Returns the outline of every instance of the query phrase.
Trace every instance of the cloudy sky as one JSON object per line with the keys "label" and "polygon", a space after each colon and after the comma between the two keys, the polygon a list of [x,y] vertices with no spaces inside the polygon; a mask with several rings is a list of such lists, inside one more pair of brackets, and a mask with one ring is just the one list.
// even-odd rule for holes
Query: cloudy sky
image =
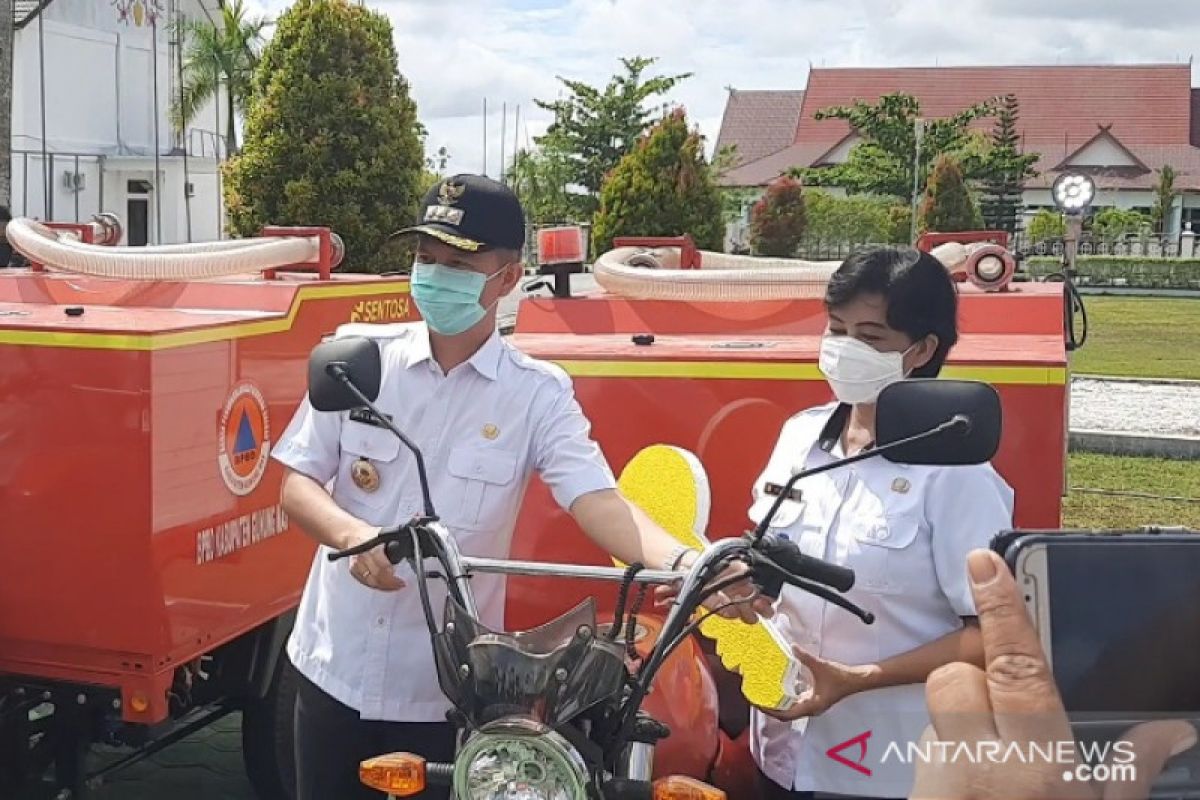
{"label": "cloudy sky", "polygon": [[[502,107],[508,110],[506,158],[510,159],[515,135],[522,146],[542,132],[549,120],[533,99],[553,99],[560,91],[557,75],[602,86],[618,68],[621,56],[658,56],[657,74],[695,73],[675,90],[670,99],[683,104],[712,147],[719,128],[728,86],[743,89],[804,88],[809,66],[920,66],[935,65],[1186,62],[1200,46],[1200,14],[1185,0],[369,0],[365,4],[388,15],[393,24],[401,71],[410,81],[421,117],[429,129],[428,152],[444,146],[451,152],[450,170],[481,171],[484,165],[483,102],[487,98],[487,171],[496,176],[500,164]],[[287,0],[250,0],[249,5],[272,17],[290,6]],[[1200,87],[1200,61],[1193,64],[1193,82]]]}

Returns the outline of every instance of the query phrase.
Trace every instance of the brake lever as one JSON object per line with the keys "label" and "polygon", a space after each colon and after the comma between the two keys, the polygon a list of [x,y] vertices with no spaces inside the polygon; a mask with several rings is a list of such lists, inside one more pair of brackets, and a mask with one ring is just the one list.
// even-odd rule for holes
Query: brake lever
{"label": "brake lever", "polygon": [[411,541],[409,530],[415,527],[419,529],[431,522],[436,521],[437,517],[419,517],[406,524],[396,528],[382,531],[376,536],[371,539],[349,548],[331,553],[326,557],[332,562],[348,557],[365,553],[381,545],[384,546],[385,554],[391,563],[396,564],[400,563],[411,555],[411,548],[407,547]]}
{"label": "brake lever", "polygon": [[760,593],[773,600],[777,599],[785,583],[817,596],[852,613],[866,624],[874,624],[874,614],[863,609],[831,589],[814,582],[793,575],[760,551],[751,551],[754,567],[752,580],[759,589]]}
{"label": "brake lever", "polygon": [[399,528],[388,531],[384,531],[371,539],[349,548],[331,553],[326,556],[331,563],[348,557],[365,553],[382,544],[386,546],[389,543],[397,541],[404,528]]}

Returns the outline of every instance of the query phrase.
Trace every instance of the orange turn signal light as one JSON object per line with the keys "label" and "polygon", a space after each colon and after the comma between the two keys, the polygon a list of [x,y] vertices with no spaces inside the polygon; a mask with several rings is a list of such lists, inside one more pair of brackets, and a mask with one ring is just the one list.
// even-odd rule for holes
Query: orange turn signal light
{"label": "orange turn signal light", "polygon": [[393,753],[372,758],[360,763],[359,772],[360,782],[373,789],[397,797],[407,797],[416,795],[426,789],[426,762],[423,757],[409,753]]}
{"label": "orange turn signal light", "polygon": [[726,800],[725,792],[693,778],[682,776],[669,776],[653,781],[653,800]]}

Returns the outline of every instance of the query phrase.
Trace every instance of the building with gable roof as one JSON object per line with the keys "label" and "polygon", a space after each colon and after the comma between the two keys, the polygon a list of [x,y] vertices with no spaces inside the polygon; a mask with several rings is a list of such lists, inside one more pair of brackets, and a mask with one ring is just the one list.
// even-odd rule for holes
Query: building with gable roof
{"label": "building with gable roof", "polygon": [[[1049,187],[1062,171],[1082,171],[1094,177],[1098,190],[1094,206],[1138,209],[1148,213],[1154,202],[1159,170],[1168,165],[1174,169],[1177,196],[1167,218],[1166,233],[1178,233],[1188,225],[1200,232],[1200,89],[1192,86],[1190,63],[1136,65],[879,68],[812,68],[805,90],[745,91],[730,89],[715,152],[736,146],[735,166],[720,177],[723,186],[760,189],[792,168],[832,165],[844,162],[859,137],[843,119],[816,120],[816,111],[861,100],[873,102],[888,93],[905,92],[918,98],[925,118],[946,117],[996,95],[1015,94],[1020,104],[1019,132],[1024,152],[1038,154],[1037,177],[1027,182],[1023,201],[1028,216],[1043,208],[1054,208]],[[976,129],[990,132],[995,120],[987,117],[971,124]]]}

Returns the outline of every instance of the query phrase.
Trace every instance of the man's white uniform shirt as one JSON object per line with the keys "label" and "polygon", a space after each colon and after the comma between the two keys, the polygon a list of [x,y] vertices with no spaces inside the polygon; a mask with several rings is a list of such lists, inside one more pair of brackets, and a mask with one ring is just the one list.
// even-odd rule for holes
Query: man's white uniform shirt
{"label": "man's white uniform shirt", "polygon": [[[536,470],[565,510],[583,494],[617,485],[575,398],[569,377],[557,366],[527,357],[495,333],[469,360],[444,374],[432,356],[424,323],[389,326],[343,326],[339,334],[361,333],[378,338],[382,360],[382,377],[377,406],[423,451],[434,509],[467,556],[506,558],[527,482]],[[393,593],[364,587],[349,574],[350,558],[330,563],[323,545],[315,555],[287,650],[298,671],[339,701],[359,711],[364,719],[415,722],[445,721],[450,705],[439,690],[429,636],[412,570],[406,563],[394,569],[407,586]],[[415,456],[386,428],[350,419],[349,413],[314,412],[306,397],[272,454],[275,459],[329,487],[338,506],[370,524],[389,527],[408,521],[424,510]],[[471,579],[483,625],[501,631],[505,601],[504,577],[480,574]],[[357,486],[350,476],[353,463],[366,458],[378,471],[379,487],[371,493]],[[446,592],[440,579],[428,581],[435,617],[440,623]]]}
{"label": "man's white uniform shirt", "polygon": [[[803,553],[854,569],[856,582],[846,597],[876,617],[870,626],[849,612],[793,587],[785,587],[777,607],[777,622],[786,639],[822,659],[853,665],[876,663],[905,653],[960,629],[963,618],[976,615],[965,560],[970,550],[988,546],[993,535],[1012,525],[1013,491],[990,464],[946,467],[895,464],[879,456],[798,481],[799,498],[784,500],[769,529],[796,542]],[[922,683],[877,689],[850,696],[818,716],[792,723],[780,722],[755,710],[752,722],[752,751],[764,774],[783,787],[856,796],[908,797],[915,772],[909,743],[916,747],[929,720]],[[795,472],[841,458],[840,434],[850,407],[833,403],[797,414],[786,422],[767,466],[755,483],[750,517],[757,525],[778,497],[765,491],[768,484],[782,487]],[[870,776],[827,755],[828,750],[867,732],[865,757],[856,742],[837,754],[871,772]]]}

